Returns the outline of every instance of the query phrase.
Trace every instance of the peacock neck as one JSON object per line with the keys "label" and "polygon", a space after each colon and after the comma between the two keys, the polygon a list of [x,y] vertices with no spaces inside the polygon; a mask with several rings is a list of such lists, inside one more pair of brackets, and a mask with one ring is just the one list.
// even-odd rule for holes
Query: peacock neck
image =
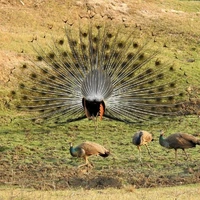
{"label": "peacock neck", "polygon": [[77,156],[77,154],[76,150],[72,145],[70,148],[70,154],[73,156]]}
{"label": "peacock neck", "polygon": [[169,145],[165,138],[164,139],[163,135],[160,135],[159,140],[160,145],[164,147],[169,148]]}

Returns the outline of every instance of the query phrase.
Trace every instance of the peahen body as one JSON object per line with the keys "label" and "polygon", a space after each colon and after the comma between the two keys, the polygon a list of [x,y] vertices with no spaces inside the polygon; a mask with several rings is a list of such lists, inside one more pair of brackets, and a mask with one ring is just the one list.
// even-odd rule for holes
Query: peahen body
{"label": "peahen body", "polygon": [[175,159],[176,163],[178,162],[177,155],[177,149],[181,149],[183,150],[185,154],[187,159],[188,159],[188,156],[185,150],[185,149],[190,148],[196,147],[196,145],[200,145],[200,139],[197,138],[192,135],[184,133],[176,133],[172,134],[166,138],[164,138],[163,133],[162,131],[159,138],[159,141],[160,145],[169,149],[174,149],[175,151]]}
{"label": "peahen body", "polygon": [[152,156],[148,147],[148,142],[149,144],[152,140],[153,142],[153,139],[152,134],[146,131],[142,130],[137,132],[133,135],[132,139],[132,143],[137,146],[139,153],[139,157],[141,161],[141,146],[144,145],[145,145],[147,149],[150,156],[152,157]]}
{"label": "peahen body", "polygon": [[85,166],[85,165],[89,166],[92,164],[88,161],[88,157],[94,155],[98,156],[98,155],[102,157],[108,157],[110,153],[110,151],[106,149],[106,148],[99,144],[94,142],[84,142],[79,145],[75,147],[73,147],[72,143],[70,146],[70,154],[74,157],[79,157],[84,159],[85,160],[85,164],[78,166],[80,167]]}
{"label": "peahen body", "polygon": [[136,28],[130,29],[104,24],[89,23],[89,25],[77,28],[73,26],[66,28],[65,38],[55,39],[52,45],[41,46],[40,44],[34,48],[38,55],[37,60],[21,65],[22,71],[18,74],[19,82],[18,92],[12,91],[13,95],[17,96],[16,105],[17,109],[31,112],[30,117],[32,119],[48,120],[53,119],[55,123],[65,123],[82,119],[86,117],[90,119],[94,118],[98,116],[101,118],[104,116],[111,119],[127,122],[143,122],[154,118],[181,115],[181,106],[184,101],[184,94],[185,86],[180,82],[185,80],[184,75],[166,60],[162,61],[162,57],[158,55],[154,42],[147,42],[147,39],[142,37],[141,30]]}

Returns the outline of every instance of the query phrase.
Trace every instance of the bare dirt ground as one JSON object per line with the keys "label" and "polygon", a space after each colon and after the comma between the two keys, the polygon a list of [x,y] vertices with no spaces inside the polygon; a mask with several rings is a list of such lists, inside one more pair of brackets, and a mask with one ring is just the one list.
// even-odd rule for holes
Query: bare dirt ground
{"label": "bare dirt ground", "polygon": [[[126,26],[133,24],[153,30],[153,34],[160,36],[164,34],[172,34],[176,39],[185,37],[186,44],[199,39],[200,31],[200,22],[199,24],[200,13],[199,6],[194,2],[190,4],[184,1],[176,1],[172,4],[168,1],[157,0],[137,1],[110,0],[106,1],[98,0],[74,1],[66,0],[62,0],[54,2],[53,0],[1,0],[0,5],[0,92],[5,90],[8,86],[10,75],[15,68],[26,59],[24,55],[28,54],[32,51],[28,44],[39,36],[51,33],[61,33],[66,23],[71,24],[78,20],[86,20],[90,18],[102,20],[111,20],[115,23],[122,23]],[[109,187],[114,187],[119,188],[123,186],[122,179],[127,181],[128,184],[132,184],[138,187],[144,187],[169,186],[200,182],[200,170],[197,166],[194,172],[188,172],[189,176],[181,176],[179,175],[171,177],[155,176],[155,174],[144,173],[140,174],[136,173],[133,169],[119,170],[115,169],[95,170],[88,172],[76,169],[67,169],[62,162],[49,166],[43,166],[39,163],[34,163],[14,166],[15,158],[10,162],[6,161],[1,161],[0,186],[10,182],[13,185],[17,185],[39,189],[64,189],[70,187],[100,188]],[[191,59],[190,55],[182,52],[182,42],[179,47],[180,54],[180,59]],[[186,6],[189,11],[186,11]]]}
{"label": "bare dirt ground", "polygon": [[137,188],[163,187],[168,186],[172,186],[183,185],[187,184],[200,183],[200,171],[192,172],[185,172],[185,175],[181,175],[179,174],[171,176],[167,176],[160,174],[152,174],[149,172],[145,174],[144,172],[139,173],[134,169],[124,169],[126,170],[118,169],[111,169],[93,170],[86,172],[86,170],[75,169],[66,169],[66,167],[60,167],[60,164],[56,165],[42,166],[39,164],[33,164],[21,166],[19,165],[15,170],[11,166],[6,163],[3,163],[3,173],[1,174],[0,183],[1,186],[7,185],[18,186],[22,188],[32,188],[40,190],[50,190],[54,189],[59,190],[70,188],[80,188],[82,187],[86,189],[102,189],[111,187],[116,188],[122,188],[126,185],[131,185]]}

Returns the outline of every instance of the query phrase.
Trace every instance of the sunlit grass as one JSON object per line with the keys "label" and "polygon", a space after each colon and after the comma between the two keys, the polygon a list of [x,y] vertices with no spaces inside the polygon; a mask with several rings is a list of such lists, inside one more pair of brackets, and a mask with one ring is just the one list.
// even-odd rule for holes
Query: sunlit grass
{"label": "sunlit grass", "polygon": [[179,186],[175,188],[173,187],[168,187],[144,189],[136,189],[132,186],[133,187],[125,187],[121,190],[110,188],[102,190],[86,190],[82,189],[72,190],[71,189],[62,191],[40,191],[15,188],[0,188],[1,197],[3,200],[16,199],[36,200],[34,199],[43,200],[70,200],[74,199],[89,200],[93,199],[94,200],[99,200],[106,199],[113,200],[117,199],[122,200],[126,199],[127,200],[137,199],[150,200],[150,199],[159,200],[175,199],[179,200],[198,200],[200,193],[200,184],[195,185]]}
{"label": "sunlit grass", "polygon": [[[99,121],[98,126],[97,133],[94,132],[95,128],[94,122],[86,119],[79,122],[70,123],[62,126],[42,125],[37,124],[33,125],[30,121],[16,119],[8,125],[1,126],[0,135],[1,140],[0,151],[2,167],[7,166],[7,175],[3,176],[8,180],[3,185],[18,185],[23,188],[30,187],[44,189],[52,188],[59,189],[60,185],[63,181],[66,182],[64,187],[71,187],[66,184],[69,178],[71,172],[77,174],[77,178],[83,176],[88,176],[89,181],[93,181],[98,177],[109,177],[115,179],[116,185],[110,185],[114,187],[122,187],[122,185],[136,185],[136,187],[153,187],[165,185],[179,185],[186,181],[191,183],[198,182],[198,177],[200,161],[199,155],[200,151],[199,147],[186,150],[191,160],[185,160],[185,155],[178,149],[178,155],[179,165],[175,165],[174,153],[173,149],[169,150],[160,146],[158,140],[161,129],[165,131],[165,136],[177,132],[185,132],[200,137],[200,125],[199,120],[196,116],[192,119],[186,117],[179,121],[174,120],[164,124],[147,124],[143,125],[127,124],[104,119],[103,121]],[[95,167],[90,172],[78,170],[77,166],[84,162],[83,160],[71,157],[69,150],[69,143],[72,142],[76,145],[84,141],[93,141],[102,144],[111,151],[111,155],[105,159],[98,157],[91,157],[89,158]],[[148,145],[153,155],[151,160],[145,147],[142,147],[142,164],[139,160],[137,148],[131,142],[133,134],[140,129],[151,131],[155,140]],[[93,187],[92,185],[88,186],[80,182],[80,186],[87,187]],[[30,183],[29,178],[33,178]],[[103,187],[107,187],[106,182]],[[7,179],[8,174],[11,178]],[[40,173],[41,177],[37,177]],[[34,177],[35,172],[37,176]]]}

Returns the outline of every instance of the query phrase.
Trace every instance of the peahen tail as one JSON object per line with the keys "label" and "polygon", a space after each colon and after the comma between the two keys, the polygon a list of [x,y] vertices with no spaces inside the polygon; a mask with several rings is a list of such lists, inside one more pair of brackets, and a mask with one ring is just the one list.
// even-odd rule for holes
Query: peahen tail
{"label": "peahen tail", "polygon": [[185,100],[184,92],[185,90],[185,76],[170,62],[162,59],[155,42],[148,39],[144,39],[139,29],[135,28],[132,30],[129,28],[115,27],[109,24],[99,25],[90,22],[88,26],[73,27],[66,27],[64,39],[54,39],[52,45],[42,46],[39,45],[34,48],[38,55],[37,59],[21,66],[22,71],[18,74],[19,80],[19,86],[16,92],[12,92],[17,96],[16,106],[19,110],[26,111],[30,111],[30,119],[34,119],[48,120],[52,119],[57,123],[64,123],[92,117],[103,116],[111,119],[128,122],[141,122],[161,117],[181,115],[182,104]]}

